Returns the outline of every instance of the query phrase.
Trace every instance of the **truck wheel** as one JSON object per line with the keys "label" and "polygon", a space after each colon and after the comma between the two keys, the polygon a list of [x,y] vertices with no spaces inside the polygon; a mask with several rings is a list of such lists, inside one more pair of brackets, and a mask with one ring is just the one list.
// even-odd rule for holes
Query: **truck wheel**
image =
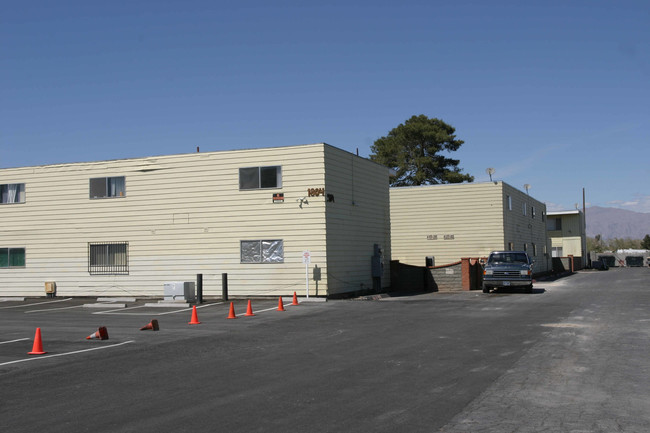
{"label": "truck wheel", "polygon": [[488,287],[484,284],[483,283],[482,289],[483,293],[489,293],[489,287]]}
{"label": "truck wheel", "polygon": [[529,293],[533,293],[533,285],[531,284],[527,286],[526,285],[525,292],[531,294]]}

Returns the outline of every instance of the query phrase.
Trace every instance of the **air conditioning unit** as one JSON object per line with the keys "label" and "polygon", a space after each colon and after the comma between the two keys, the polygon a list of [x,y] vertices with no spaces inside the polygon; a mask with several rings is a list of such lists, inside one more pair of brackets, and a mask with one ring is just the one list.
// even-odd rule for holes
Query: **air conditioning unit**
{"label": "air conditioning unit", "polygon": [[164,300],[177,300],[191,302],[195,301],[195,282],[165,282],[164,285]]}

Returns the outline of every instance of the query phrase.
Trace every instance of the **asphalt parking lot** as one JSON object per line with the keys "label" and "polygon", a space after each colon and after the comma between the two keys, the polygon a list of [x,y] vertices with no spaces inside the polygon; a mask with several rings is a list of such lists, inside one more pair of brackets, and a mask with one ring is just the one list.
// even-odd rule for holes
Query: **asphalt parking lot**
{"label": "asphalt parking lot", "polygon": [[[246,300],[235,301],[236,319],[227,319],[230,303],[210,302],[196,309],[200,325],[190,325],[191,308],[148,308],[143,300],[121,306],[83,307],[95,299],[34,299],[0,302],[0,430],[15,432],[159,432],[163,431],[314,432],[538,432],[646,432],[650,430],[650,271],[644,268],[579,273],[557,281],[538,283],[532,295],[515,292],[480,293],[476,292],[436,293],[368,301],[336,301],[290,305],[292,299],[284,299],[285,311],[277,311],[277,299],[252,300],[255,316],[245,316]],[[41,327],[44,355],[30,356],[36,327]],[[101,326],[108,328],[109,340],[85,339]],[[139,331],[154,318],[160,322],[160,331]]]}
{"label": "asphalt parking lot", "polygon": [[[231,302],[237,319],[244,321],[272,321],[281,318],[282,314],[296,314],[293,298],[282,298],[282,304],[285,311],[278,311],[280,299],[251,300],[251,310],[255,316],[247,316],[247,300],[222,301],[210,300],[196,306],[196,315],[200,324],[191,326],[193,311],[190,305],[182,303],[166,303],[155,300],[123,299],[112,302],[95,298],[60,298],[51,298],[14,300],[9,297],[0,302],[0,312],[3,326],[0,343],[0,369],[6,366],[35,361],[41,362],[48,358],[83,356],[87,352],[102,350],[116,350],[120,347],[129,344],[143,345],[158,344],[205,334],[227,332]],[[39,356],[26,356],[34,347],[36,328],[40,328],[42,348],[47,354]],[[108,328],[108,340],[86,339],[100,327]],[[155,319],[159,325],[159,332],[140,330]],[[311,302],[298,298],[304,305]],[[237,323],[240,328],[247,325],[243,323]]]}

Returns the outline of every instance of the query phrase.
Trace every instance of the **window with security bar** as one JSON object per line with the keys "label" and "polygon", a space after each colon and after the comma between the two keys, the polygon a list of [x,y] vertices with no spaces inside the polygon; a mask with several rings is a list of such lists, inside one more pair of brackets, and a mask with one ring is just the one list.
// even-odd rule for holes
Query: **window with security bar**
{"label": "window with security bar", "polygon": [[89,256],[88,269],[90,275],[129,275],[128,242],[105,242],[103,243],[88,243],[88,258]]}

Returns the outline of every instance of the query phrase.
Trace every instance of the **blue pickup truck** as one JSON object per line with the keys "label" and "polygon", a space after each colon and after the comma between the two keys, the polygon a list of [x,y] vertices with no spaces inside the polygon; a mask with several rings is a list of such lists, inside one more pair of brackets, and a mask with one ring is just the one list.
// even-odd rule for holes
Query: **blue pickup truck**
{"label": "blue pickup truck", "polygon": [[532,293],[533,285],[532,275],[534,262],[525,251],[495,251],[490,253],[487,261],[484,265],[482,291],[487,294],[492,288],[509,287],[523,287],[526,293]]}

